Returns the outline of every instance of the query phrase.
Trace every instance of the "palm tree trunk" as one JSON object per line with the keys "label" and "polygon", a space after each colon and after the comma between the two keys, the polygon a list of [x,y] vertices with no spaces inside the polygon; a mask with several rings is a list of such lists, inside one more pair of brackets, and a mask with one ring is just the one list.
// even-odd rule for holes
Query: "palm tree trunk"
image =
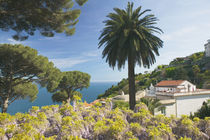
{"label": "palm tree trunk", "polygon": [[135,74],[134,70],[135,66],[134,65],[134,61],[132,56],[131,54],[128,58],[128,71],[129,87],[129,101],[130,109],[133,110],[134,110],[134,108],[136,104],[136,100],[135,91],[136,93],[135,88]]}

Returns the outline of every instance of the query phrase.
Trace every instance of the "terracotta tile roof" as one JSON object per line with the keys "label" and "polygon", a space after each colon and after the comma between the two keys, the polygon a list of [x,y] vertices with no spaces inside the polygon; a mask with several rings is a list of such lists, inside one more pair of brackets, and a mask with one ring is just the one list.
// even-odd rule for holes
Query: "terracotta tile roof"
{"label": "terracotta tile roof", "polygon": [[89,107],[93,105],[86,103],[88,102],[84,102],[84,106],[87,107]]}
{"label": "terracotta tile roof", "polygon": [[162,87],[167,86],[165,87],[172,86],[177,86],[184,82],[186,80],[169,80],[171,81],[168,80],[166,81],[162,81],[156,84],[156,87],[160,87],[158,86]]}
{"label": "terracotta tile roof", "polygon": [[89,104],[93,105],[99,102],[101,100],[98,99],[94,101]]}
{"label": "terracotta tile roof", "polygon": [[84,106],[86,107],[89,107],[95,105],[97,102],[104,101],[104,99],[98,99],[94,101],[89,104],[86,102],[84,102]]}

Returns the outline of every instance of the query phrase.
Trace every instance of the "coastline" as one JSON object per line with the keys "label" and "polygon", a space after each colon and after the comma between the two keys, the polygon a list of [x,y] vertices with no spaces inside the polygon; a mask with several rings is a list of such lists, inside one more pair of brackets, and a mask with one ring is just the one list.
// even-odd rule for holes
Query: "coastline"
{"label": "coastline", "polygon": [[[18,112],[24,113],[29,111],[28,110],[33,106],[37,106],[41,107],[43,106],[57,104],[62,104],[60,103],[53,103],[53,101],[51,99],[52,93],[47,92],[46,88],[43,88],[39,87],[39,92],[36,100],[33,102],[32,103],[27,100],[28,99],[22,100],[17,100],[12,104],[9,106],[8,111],[9,114],[13,115]],[[117,82],[91,82],[89,88],[82,91],[80,92],[84,95],[83,96],[82,100],[88,102],[88,103],[92,102],[97,99],[97,96],[102,93],[109,88],[114,84],[117,84]]]}

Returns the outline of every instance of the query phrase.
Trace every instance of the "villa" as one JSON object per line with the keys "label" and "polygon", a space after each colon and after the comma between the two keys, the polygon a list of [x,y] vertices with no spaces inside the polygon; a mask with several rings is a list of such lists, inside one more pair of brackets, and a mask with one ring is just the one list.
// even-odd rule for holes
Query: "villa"
{"label": "villa", "polygon": [[182,115],[190,115],[190,113],[193,113],[200,109],[204,101],[207,101],[210,97],[210,90],[208,89],[197,89],[195,85],[186,80],[172,80],[170,81],[162,81],[156,84],[155,86],[151,85],[149,90],[146,91],[146,95],[147,97],[151,97],[159,99],[162,104],[164,108],[160,111],[156,110],[155,115],[159,114],[163,114],[167,116],[174,115],[179,118]]}

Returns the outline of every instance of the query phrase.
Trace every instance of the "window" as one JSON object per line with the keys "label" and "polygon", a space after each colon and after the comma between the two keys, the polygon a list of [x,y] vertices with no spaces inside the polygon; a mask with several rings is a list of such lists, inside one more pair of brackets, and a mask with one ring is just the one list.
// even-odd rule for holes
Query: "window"
{"label": "window", "polygon": [[166,114],[166,107],[164,106],[162,107],[161,108],[161,114],[167,115]]}

